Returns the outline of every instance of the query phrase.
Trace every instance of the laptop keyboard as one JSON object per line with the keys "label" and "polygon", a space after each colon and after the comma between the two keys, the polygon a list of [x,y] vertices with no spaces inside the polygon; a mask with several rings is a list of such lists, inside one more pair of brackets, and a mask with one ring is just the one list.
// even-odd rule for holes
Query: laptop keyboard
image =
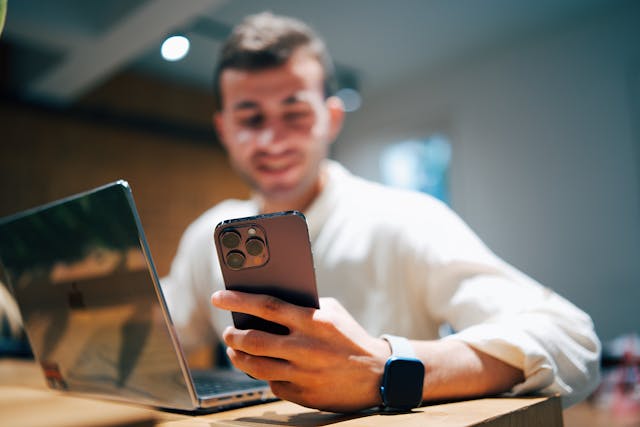
{"label": "laptop keyboard", "polygon": [[229,392],[241,392],[252,389],[261,388],[269,385],[266,382],[253,379],[240,371],[226,370],[195,370],[191,372],[196,391],[199,396],[209,396]]}

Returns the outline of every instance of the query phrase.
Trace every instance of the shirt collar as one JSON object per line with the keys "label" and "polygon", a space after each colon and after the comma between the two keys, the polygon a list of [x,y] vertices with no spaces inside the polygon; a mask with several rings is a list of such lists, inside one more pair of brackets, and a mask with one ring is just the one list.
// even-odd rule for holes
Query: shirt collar
{"label": "shirt collar", "polygon": [[336,161],[326,159],[321,167],[325,168],[326,178],[326,182],[321,192],[307,209],[303,212],[307,220],[310,239],[313,243],[319,234],[322,227],[337,204],[341,188],[345,184],[343,179],[350,173]]}
{"label": "shirt collar", "polygon": [[[351,174],[340,164],[333,160],[325,159],[321,166],[324,170],[326,174],[326,181],[321,192],[311,204],[303,213],[306,219],[309,232],[310,241],[314,242],[320,231],[330,214],[337,204],[341,187],[344,186],[344,178]],[[253,193],[249,200],[257,215],[259,213],[261,201],[258,193]]]}

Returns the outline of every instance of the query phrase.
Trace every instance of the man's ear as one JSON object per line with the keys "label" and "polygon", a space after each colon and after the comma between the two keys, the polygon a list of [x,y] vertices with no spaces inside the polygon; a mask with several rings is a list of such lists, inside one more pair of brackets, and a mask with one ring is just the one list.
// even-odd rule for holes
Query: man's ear
{"label": "man's ear", "polygon": [[224,123],[222,113],[218,111],[213,113],[212,118],[212,123],[217,135],[218,139],[222,145],[226,148],[226,142],[227,138],[226,137]]}
{"label": "man's ear", "polygon": [[326,99],[325,103],[329,113],[329,139],[332,144],[335,141],[342,128],[345,114],[344,105],[342,101],[339,97],[335,96],[331,96]]}

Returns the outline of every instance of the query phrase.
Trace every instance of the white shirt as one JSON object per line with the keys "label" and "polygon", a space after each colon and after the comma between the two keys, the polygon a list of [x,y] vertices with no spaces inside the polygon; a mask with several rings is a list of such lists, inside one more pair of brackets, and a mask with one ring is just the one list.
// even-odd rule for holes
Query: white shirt
{"label": "white shirt", "polygon": [[[389,188],[354,176],[337,163],[327,160],[328,178],[323,191],[306,212],[312,246],[319,295],[335,297],[372,336],[388,333],[419,340],[437,340],[440,325],[447,322],[456,332],[444,338],[460,340],[523,371],[526,380],[512,389],[513,395],[535,391],[563,394],[565,407],[587,396],[599,382],[598,364],[600,345],[589,316],[562,297],[508,265],[489,250],[459,217],[444,204],[425,194]],[[215,226],[224,219],[256,215],[259,208],[255,200],[227,200],[207,211],[188,227],[181,241],[169,275],[162,280],[164,294],[181,342],[186,350],[214,341],[231,322],[231,315],[210,305],[210,294],[224,286],[212,236]]]}

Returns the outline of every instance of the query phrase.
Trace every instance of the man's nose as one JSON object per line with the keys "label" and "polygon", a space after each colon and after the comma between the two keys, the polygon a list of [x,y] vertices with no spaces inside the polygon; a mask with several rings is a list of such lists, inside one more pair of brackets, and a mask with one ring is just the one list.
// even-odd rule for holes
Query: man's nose
{"label": "man's nose", "polygon": [[267,127],[263,129],[256,135],[256,144],[259,146],[264,147],[269,145],[273,142],[274,132],[272,128],[268,127]]}
{"label": "man's nose", "polygon": [[258,146],[264,147],[276,144],[283,141],[287,136],[288,129],[281,121],[277,120],[270,120],[265,124],[264,128],[260,131],[256,137],[256,142]]}

